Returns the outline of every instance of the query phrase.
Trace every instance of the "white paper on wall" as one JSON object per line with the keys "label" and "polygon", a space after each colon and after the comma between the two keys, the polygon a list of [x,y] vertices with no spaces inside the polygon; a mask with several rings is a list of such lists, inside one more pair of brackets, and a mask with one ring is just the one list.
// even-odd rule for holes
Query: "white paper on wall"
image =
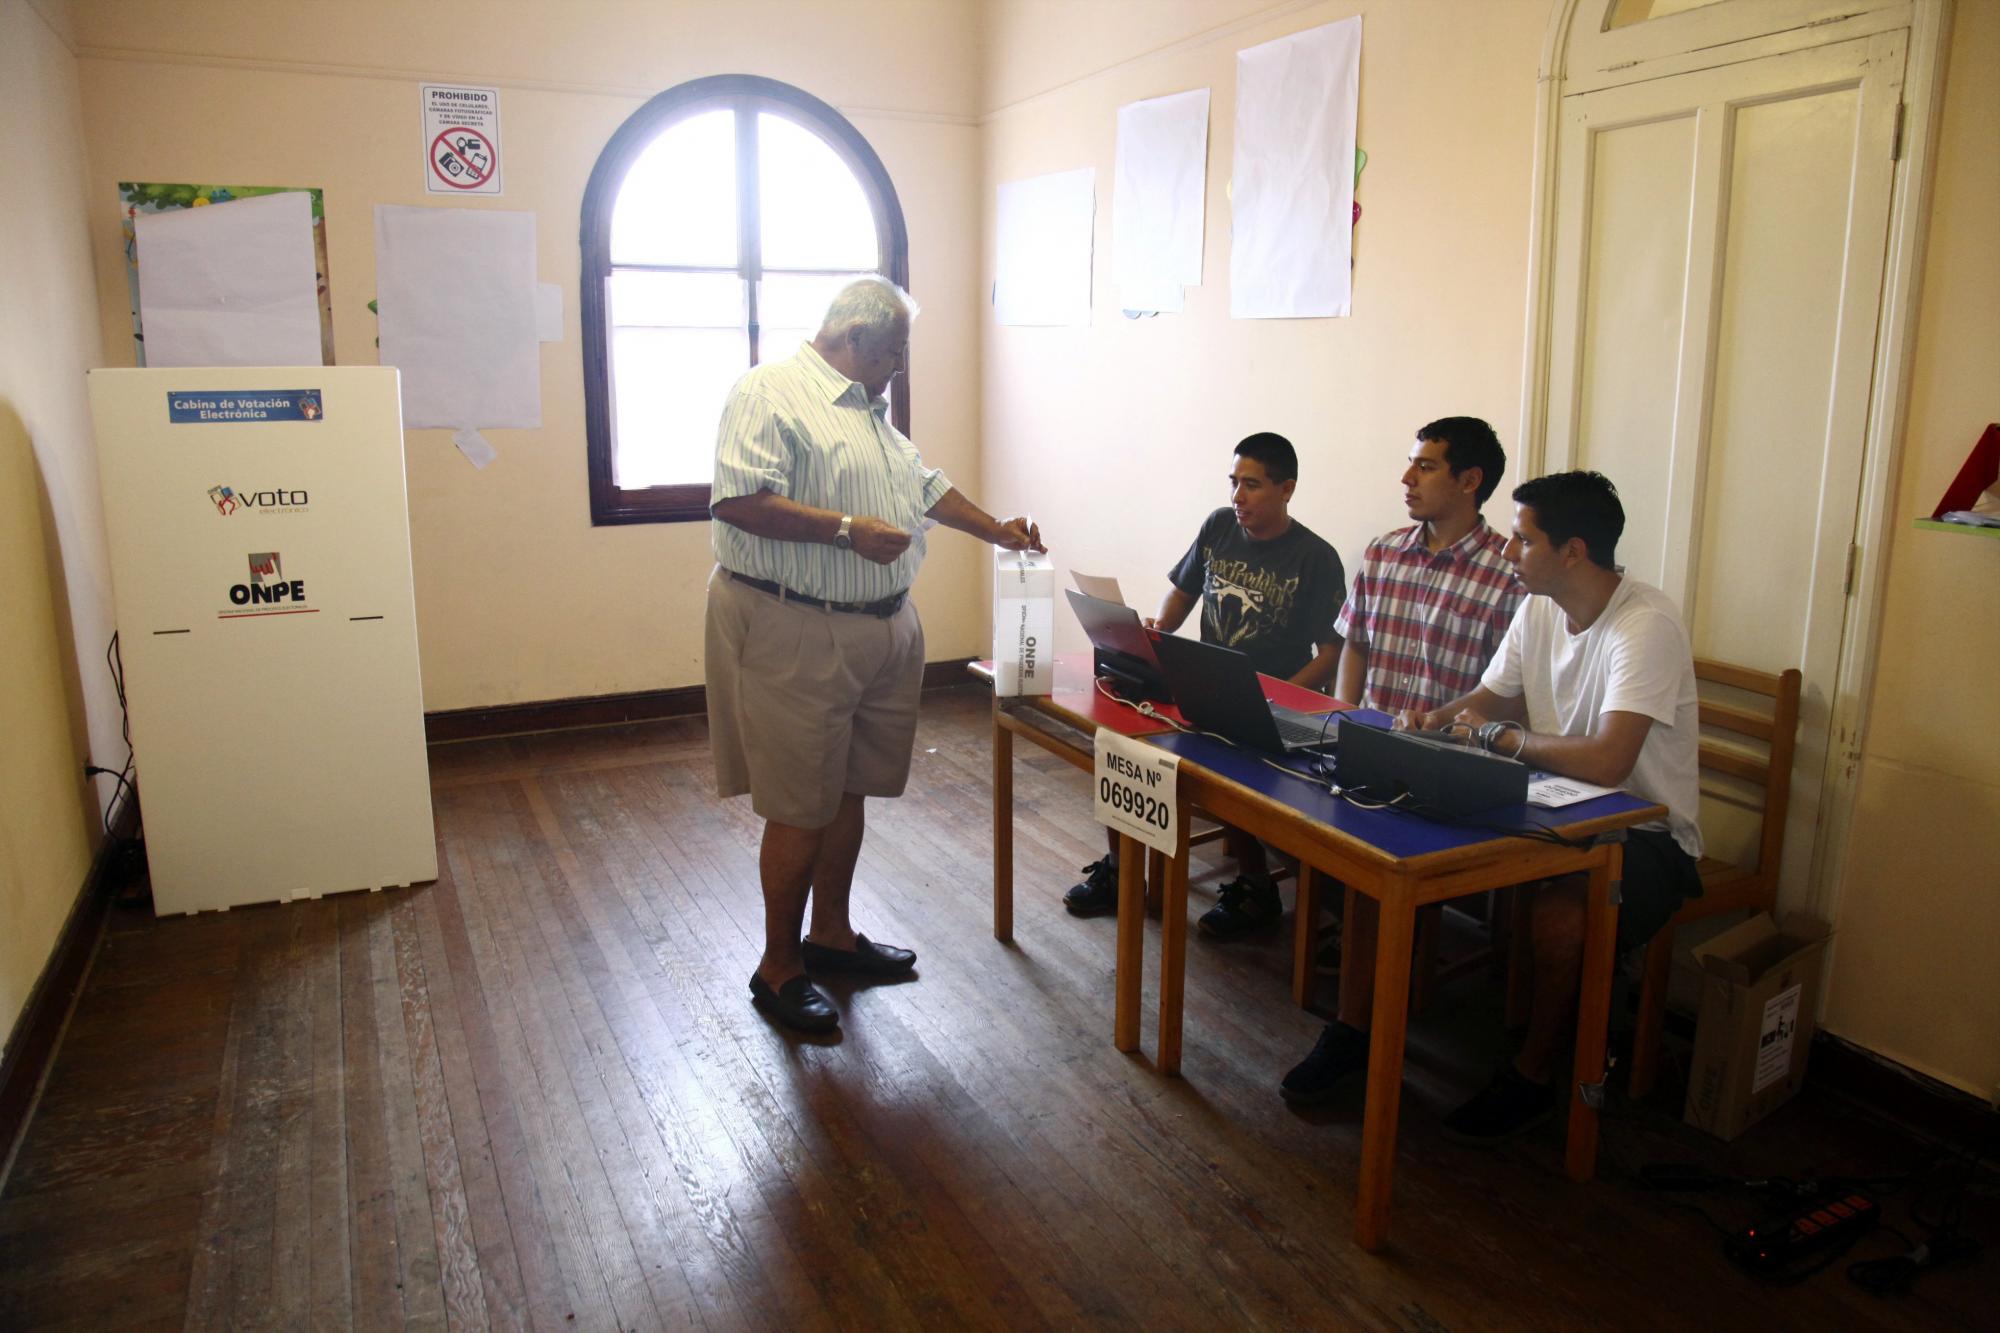
{"label": "white paper on wall", "polygon": [[1234,318],[1341,317],[1350,314],[1353,188],[1361,19],[1356,16],[1238,52],[1231,265],[1231,313]]}
{"label": "white paper on wall", "polygon": [[550,283],[538,283],[536,292],[537,339],[542,342],[560,342],[562,338],[563,314],[562,290],[559,285]]}
{"label": "white paper on wall", "polygon": [[294,191],[136,216],[135,231],[146,360],[148,367],[321,365],[323,358],[310,194]]}
{"label": "white paper on wall", "polygon": [[1201,283],[1209,93],[1208,88],[1127,104],[1118,111],[1112,228],[1114,277],[1122,309],[1134,311],[1180,311],[1183,301],[1182,287]]}
{"label": "white paper on wall", "polygon": [[1094,213],[1094,170],[1086,168],[1000,184],[997,194],[995,310],[1001,325],[1086,325],[1090,324]]}
{"label": "white paper on wall", "polygon": [[535,217],[529,212],[377,205],[376,226],[380,361],[401,370],[404,425],[408,428],[540,427],[538,286],[535,276]]}

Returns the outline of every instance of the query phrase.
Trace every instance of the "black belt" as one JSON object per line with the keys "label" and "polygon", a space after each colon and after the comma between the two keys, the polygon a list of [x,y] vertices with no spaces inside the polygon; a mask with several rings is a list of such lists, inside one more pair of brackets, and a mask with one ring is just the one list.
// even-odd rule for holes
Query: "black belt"
{"label": "black belt", "polygon": [[832,601],[796,592],[773,581],[750,577],[731,570],[728,575],[736,581],[785,601],[795,602],[816,608],[840,612],[871,615],[880,618],[888,618],[900,610],[907,596],[907,591],[900,591],[887,598],[867,603]]}

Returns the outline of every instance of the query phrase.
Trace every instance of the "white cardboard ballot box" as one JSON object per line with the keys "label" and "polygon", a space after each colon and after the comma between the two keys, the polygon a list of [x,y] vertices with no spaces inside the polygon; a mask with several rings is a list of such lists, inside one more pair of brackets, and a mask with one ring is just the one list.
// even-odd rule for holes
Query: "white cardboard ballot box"
{"label": "white cardboard ballot box", "polygon": [[397,371],[391,367],[99,369],[89,375],[136,770],[156,912],[181,913],[435,880],[437,867],[423,726]]}
{"label": "white cardboard ballot box", "polygon": [[1053,628],[1054,567],[1045,553],[995,549],[994,635],[993,654],[995,663],[994,688],[998,697],[1041,696],[1052,694],[1054,681]]}

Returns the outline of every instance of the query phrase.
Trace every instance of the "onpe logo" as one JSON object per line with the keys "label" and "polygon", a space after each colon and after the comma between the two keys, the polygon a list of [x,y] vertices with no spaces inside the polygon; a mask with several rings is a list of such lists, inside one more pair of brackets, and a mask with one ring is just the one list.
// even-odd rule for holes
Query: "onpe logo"
{"label": "onpe logo", "polygon": [[300,604],[306,599],[303,580],[287,580],[283,577],[280,552],[265,552],[248,554],[249,582],[231,586],[229,593],[231,602],[238,606],[284,603]]}

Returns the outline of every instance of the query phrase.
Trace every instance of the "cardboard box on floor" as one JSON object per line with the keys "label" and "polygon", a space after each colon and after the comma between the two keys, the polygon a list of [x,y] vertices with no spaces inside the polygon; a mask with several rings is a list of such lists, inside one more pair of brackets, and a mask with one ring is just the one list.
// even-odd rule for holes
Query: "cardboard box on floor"
{"label": "cardboard box on floor", "polygon": [[1788,915],[1781,929],[1766,912],[1758,915],[1695,948],[1694,955],[1702,974],[1697,1034],[1684,1118],[1689,1124],[1729,1141],[1793,1096],[1803,1081],[1816,1014],[1821,969],[1830,927],[1806,917]]}

